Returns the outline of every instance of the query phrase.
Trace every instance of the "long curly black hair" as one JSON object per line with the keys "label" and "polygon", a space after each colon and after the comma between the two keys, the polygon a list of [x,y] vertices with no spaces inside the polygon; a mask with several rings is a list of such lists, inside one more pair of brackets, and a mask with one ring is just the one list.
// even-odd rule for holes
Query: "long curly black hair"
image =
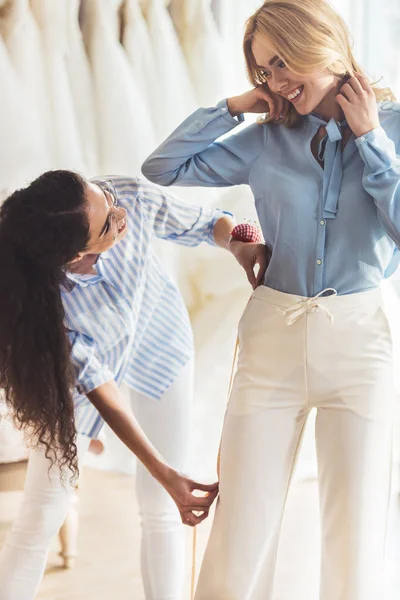
{"label": "long curly black hair", "polygon": [[27,187],[16,191],[5,200],[0,209],[0,386],[4,391],[6,402],[20,427],[28,432],[31,444],[44,446],[47,457],[59,466],[63,475],[69,472],[72,481],[78,476],[76,440],[73,399],[74,375],[70,354],[70,346],[64,322],[64,313],[60,287],[65,281],[66,265],[87,246],[89,238],[89,223],[87,213],[86,182],[79,174],[59,169],[44,173]]}

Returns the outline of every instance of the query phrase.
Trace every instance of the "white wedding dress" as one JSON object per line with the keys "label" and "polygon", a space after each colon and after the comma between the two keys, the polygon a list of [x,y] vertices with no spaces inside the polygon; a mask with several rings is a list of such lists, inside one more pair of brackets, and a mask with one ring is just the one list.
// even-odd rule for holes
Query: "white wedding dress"
{"label": "white wedding dress", "polygon": [[[124,22],[122,39],[135,79],[144,91],[155,126],[156,142],[150,152],[191,112],[198,107],[187,66],[172,20],[163,0],[127,0],[124,9]],[[181,257],[184,253],[175,245],[157,239],[156,247],[170,273],[184,289],[186,298],[189,292],[185,284],[187,279],[181,268]],[[184,199],[199,204],[211,204],[214,194],[209,190],[175,188],[171,191]],[[142,9],[145,15],[144,19]]]}
{"label": "white wedding dress", "polygon": [[18,76],[11,61],[5,43],[0,35],[0,79],[1,83],[0,104],[0,138],[2,142],[0,148],[0,201],[4,200],[6,196],[17,188],[26,184],[39,175],[47,164],[46,148],[44,143],[40,121],[37,113],[22,81]]}
{"label": "white wedding dress", "polygon": [[213,4],[213,11],[228,60],[228,64],[231,68],[230,75],[234,89],[234,95],[242,93],[250,87],[246,74],[244,57],[242,48],[245,25],[246,20],[262,2],[255,0],[247,0],[244,3],[239,0],[219,0]]}
{"label": "white wedding dress", "polygon": [[50,131],[51,127],[50,116],[50,106],[47,94],[43,49],[39,29],[30,9],[29,0],[9,0],[3,6],[4,13],[0,19],[1,32],[11,61],[14,67],[17,76],[23,87],[26,100],[30,105],[40,128],[37,153],[43,157],[43,162],[40,170],[45,170],[51,168],[50,142]]}
{"label": "white wedding dress", "polygon": [[66,23],[68,51],[66,55],[66,64],[70,87],[79,131],[86,176],[93,176],[98,173],[98,150],[92,75],[79,23],[80,0],[67,0],[67,19]]}
{"label": "white wedding dress", "polygon": [[43,46],[47,83],[47,91],[51,106],[52,148],[52,162],[54,168],[60,168],[84,171],[86,166],[83,159],[82,147],[67,69],[67,56],[69,51],[67,30],[68,14],[68,3],[51,0],[31,0],[32,11],[40,29]]}
{"label": "white wedding dress", "polygon": [[[160,102],[160,89],[158,81],[158,70],[156,66],[149,30],[140,5],[139,0],[125,0],[123,8],[123,21],[122,42],[132,69],[134,78],[137,83],[145,101],[154,125]],[[162,141],[161,137],[155,141],[158,143]]]}
{"label": "white wedding dress", "polygon": [[187,0],[183,6],[184,15],[180,22],[180,35],[191,78],[198,103],[203,106],[212,106],[218,101],[233,94],[234,88],[232,80],[233,65],[223,40],[218,29],[211,7],[211,0]]}
{"label": "white wedding dress", "polygon": [[198,107],[198,103],[193,88],[185,59],[172,20],[163,0],[148,0],[146,12],[154,59],[153,69],[156,74],[158,83],[157,108],[155,115],[157,135],[162,139],[166,137],[179,125],[181,121]]}
{"label": "white wedding dress", "polygon": [[115,173],[130,175],[138,175],[143,161],[155,147],[155,137],[151,117],[146,105],[145,97],[136,80],[125,52],[119,40],[120,23],[118,14],[123,0],[83,0],[83,30],[85,43],[89,57],[93,78],[96,118],[99,146],[99,162],[100,172],[104,174]]}

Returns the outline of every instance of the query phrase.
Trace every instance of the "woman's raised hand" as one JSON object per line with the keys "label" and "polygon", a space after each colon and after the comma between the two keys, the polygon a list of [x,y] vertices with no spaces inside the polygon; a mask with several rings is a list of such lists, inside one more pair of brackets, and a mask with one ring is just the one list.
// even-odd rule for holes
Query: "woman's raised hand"
{"label": "woman's raised hand", "polygon": [[336,96],[336,100],[342,109],[349,126],[356,137],[362,136],[374,129],[379,127],[380,123],[379,121],[378,106],[373,88],[366,77],[356,72],[353,77],[348,78],[346,82],[340,89],[340,93]]}
{"label": "woman's raised hand", "polygon": [[284,99],[280,96],[271,92],[266,86],[261,85],[238,96],[229,97],[227,101],[228,110],[232,116],[236,116],[242,113],[264,113],[268,112],[273,118],[277,120],[283,112],[284,106]]}

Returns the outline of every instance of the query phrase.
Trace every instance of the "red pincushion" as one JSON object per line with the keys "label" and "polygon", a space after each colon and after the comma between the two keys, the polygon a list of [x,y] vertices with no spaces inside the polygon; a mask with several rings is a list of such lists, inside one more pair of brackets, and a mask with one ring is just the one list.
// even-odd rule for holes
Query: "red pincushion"
{"label": "red pincushion", "polygon": [[245,223],[243,224],[239,224],[235,226],[231,233],[232,238],[239,241],[243,242],[247,242],[258,243],[262,242],[262,237],[259,228],[251,224]]}

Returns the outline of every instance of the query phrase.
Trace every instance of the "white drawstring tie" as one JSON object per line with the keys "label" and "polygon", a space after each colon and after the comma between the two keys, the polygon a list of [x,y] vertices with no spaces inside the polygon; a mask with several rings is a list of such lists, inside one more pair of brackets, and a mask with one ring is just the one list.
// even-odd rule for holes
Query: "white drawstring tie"
{"label": "white drawstring tie", "polygon": [[277,311],[285,316],[285,321],[288,326],[292,325],[304,314],[310,312],[315,312],[319,308],[323,310],[332,326],[334,322],[334,317],[333,315],[324,304],[318,302],[318,298],[327,292],[332,292],[331,296],[337,296],[337,291],[333,288],[326,288],[313,297],[302,300],[289,307],[283,308],[278,308]]}

